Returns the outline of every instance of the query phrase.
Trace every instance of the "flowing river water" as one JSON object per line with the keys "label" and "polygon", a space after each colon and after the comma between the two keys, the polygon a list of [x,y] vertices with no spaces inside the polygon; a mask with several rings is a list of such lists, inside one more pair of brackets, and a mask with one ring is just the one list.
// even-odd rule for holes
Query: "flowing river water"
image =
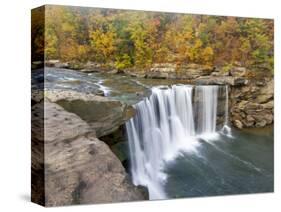
{"label": "flowing river water", "polygon": [[[96,93],[103,92],[105,96],[125,102],[134,106],[137,112],[136,116],[126,123],[128,138],[132,179],[135,185],[143,185],[148,187],[150,199],[157,199],[235,194],[273,192],[273,128],[238,130],[230,127],[228,120],[228,88],[224,86],[192,86],[183,81],[173,80],[140,79],[123,75],[115,75],[100,73],[83,73],[72,70],[48,68],[45,71],[45,88],[50,89],[71,89],[88,93]],[[224,121],[222,125],[218,127],[217,122],[217,108],[221,103],[217,101],[223,92]],[[42,77],[43,72],[39,71],[33,75],[32,80],[39,82]]]}

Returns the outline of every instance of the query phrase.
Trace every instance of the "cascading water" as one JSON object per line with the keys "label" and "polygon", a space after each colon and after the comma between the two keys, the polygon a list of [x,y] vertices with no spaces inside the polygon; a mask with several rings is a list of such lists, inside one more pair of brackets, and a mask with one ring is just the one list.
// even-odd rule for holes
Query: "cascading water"
{"label": "cascading water", "polygon": [[228,86],[225,86],[225,96],[226,94],[225,99],[225,118],[224,125],[221,131],[223,133],[227,136],[230,137],[232,137],[231,132],[231,128],[229,126],[228,107],[229,109],[229,99],[228,95],[229,91],[228,90]]}
{"label": "cascading water", "polygon": [[196,108],[198,114],[197,121],[197,134],[201,135],[202,134],[211,134],[215,132],[216,130],[217,109],[218,93],[218,86],[198,86],[195,88]]}
{"label": "cascading water", "polygon": [[[206,136],[211,137],[217,134],[216,128],[218,97],[219,86],[198,86],[194,87],[190,85],[174,85],[171,87],[156,87],[152,88],[152,93],[150,97],[140,102],[134,106],[137,112],[136,116],[129,120],[126,124],[131,162],[131,172],[134,184],[147,186],[150,199],[162,199],[166,197],[165,192],[163,189],[165,182],[165,175],[162,171],[165,161],[171,160],[176,157],[180,151],[196,151],[196,147],[200,144],[197,137]],[[229,94],[226,91],[226,96]]]}

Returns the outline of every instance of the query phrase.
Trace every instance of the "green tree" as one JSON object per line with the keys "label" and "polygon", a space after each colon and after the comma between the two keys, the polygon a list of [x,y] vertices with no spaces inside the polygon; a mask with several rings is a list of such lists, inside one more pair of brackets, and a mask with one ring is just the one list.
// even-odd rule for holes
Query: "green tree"
{"label": "green tree", "polygon": [[[116,68],[123,69],[134,66],[140,69],[149,67],[154,63],[164,63],[168,62],[178,64],[194,63],[221,66],[236,64],[240,63],[244,66],[255,69],[273,70],[273,21],[266,19],[258,19],[178,14],[136,11],[82,8],[58,6],[46,6],[45,30],[39,23],[34,22],[32,26],[32,48],[40,55],[45,50],[46,59],[59,59],[65,61],[75,60],[85,62],[89,60],[105,64],[115,64]],[[44,36],[35,36],[44,31],[45,33],[45,43],[43,42]]]}
{"label": "green tree", "polygon": [[100,62],[106,62],[111,61],[111,60],[116,49],[115,43],[116,39],[116,35],[115,32],[111,31],[103,32],[100,30],[90,31],[90,39],[91,47],[94,49],[95,55],[96,53],[95,58]]}

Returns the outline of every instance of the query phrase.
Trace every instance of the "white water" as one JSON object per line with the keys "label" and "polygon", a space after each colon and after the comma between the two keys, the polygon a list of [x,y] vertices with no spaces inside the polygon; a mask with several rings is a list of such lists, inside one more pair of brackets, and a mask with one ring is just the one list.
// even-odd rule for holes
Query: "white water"
{"label": "white water", "polygon": [[[163,189],[165,182],[165,175],[162,171],[163,166],[165,161],[173,160],[181,151],[196,151],[196,147],[200,144],[198,137],[210,139],[215,138],[219,135],[216,129],[218,94],[219,86],[197,86],[195,87],[187,85],[175,85],[171,87],[158,87],[152,88],[152,93],[150,97],[135,105],[137,113],[135,117],[129,120],[126,124],[128,137],[131,162],[131,172],[134,185],[143,185],[148,187],[150,199],[162,199],[167,198]],[[225,100],[228,105],[228,92],[225,88],[227,100]],[[228,120],[228,113],[224,118]],[[229,122],[225,119],[225,126]],[[194,99],[196,103],[193,105]],[[197,116],[195,117],[195,109]]]}
{"label": "white water", "polygon": [[218,93],[218,86],[199,86],[195,87],[195,96],[197,99],[196,107],[198,115],[197,122],[198,122],[197,129],[197,134],[200,135],[208,135],[206,136],[213,134],[216,130],[217,107]]}
{"label": "white water", "polygon": [[226,96],[225,105],[225,120],[223,128],[222,127],[221,132],[225,135],[229,137],[232,137],[231,132],[231,128],[229,126],[229,117],[228,112],[229,114],[228,110],[229,106],[229,99],[228,95],[229,91],[228,90],[228,86],[225,86],[225,92]]}

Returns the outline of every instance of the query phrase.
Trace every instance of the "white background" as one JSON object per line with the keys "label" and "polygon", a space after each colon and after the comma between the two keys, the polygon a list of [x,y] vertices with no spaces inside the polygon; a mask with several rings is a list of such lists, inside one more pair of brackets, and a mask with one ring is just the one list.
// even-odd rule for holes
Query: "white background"
{"label": "white background", "polygon": [[28,211],[43,210],[43,208],[30,202],[30,86],[30,9],[45,4],[59,4],[114,8],[137,9],[205,14],[224,15],[269,18],[275,18],[275,194],[242,195],[218,197],[183,199],[177,200],[111,204],[63,207],[48,209],[52,211],[101,211],[145,211],[210,211],[210,210],[234,212],[243,211],[277,211],[281,201],[280,194],[280,167],[281,150],[280,139],[280,68],[280,37],[281,7],[278,0],[193,0],[92,0],[55,0],[51,1],[35,0],[23,0],[19,1],[9,0],[2,0],[0,10],[0,77],[0,124],[0,202],[0,211],[21,210]]}

